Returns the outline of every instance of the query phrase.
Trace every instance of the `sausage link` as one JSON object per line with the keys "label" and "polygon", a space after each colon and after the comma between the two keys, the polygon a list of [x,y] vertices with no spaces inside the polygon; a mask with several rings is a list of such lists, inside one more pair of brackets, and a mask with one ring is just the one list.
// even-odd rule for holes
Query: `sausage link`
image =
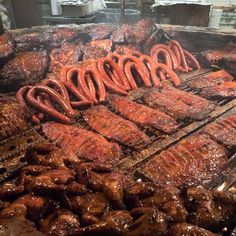
{"label": "sausage link", "polygon": [[70,105],[61,97],[61,95],[52,89],[48,87],[40,85],[36,86],[35,86],[29,90],[26,96],[27,101],[33,106],[34,106],[43,112],[45,112],[51,115],[52,116],[54,116],[53,113],[55,114],[54,110],[55,111],[60,114],[62,114],[54,109],[56,108],[44,104],[44,103],[39,102],[35,97],[39,92],[43,93],[48,94],[50,98],[56,101],[61,107],[67,115],[67,116],[72,117],[74,114],[74,112]]}
{"label": "sausage link", "polygon": [[176,73],[164,64],[160,64],[156,65],[153,69],[153,72],[151,73],[156,73],[160,71],[164,72],[166,74],[166,78],[169,78],[171,81],[172,79],[172,81],[175,86],[179,86],[180,84],[180,80]]}
{"label": "sausage link", "polygon": [[132,71],[132,67],[135,67],[136,64],[133,62],[129,62],[125,64],[124,71],[126,75],[126,76],[131,88],[133,89],[137,89],[138,87],[133,76]]}
{"label": "sausage link", "polygon": [[187,60],[188,61],[189,61],[194,68],[198,70],[202,68],[201,67],[199,63],[196,59],[191,53],[184,49],[184,55],[186,56]]}
{"label": "sausage link", "polygon": [[[113,91],[118,93],[122,95],[127,95],[127,93],[128,92],[124,91],[130,89],[130,87],[125,76],[125,75],[117,63],[116,63],[110,59],[106,58],[101,58],[100,60],[99,58],[97,65],[99,73],[100,72],[102,80],[107,87]],[[105,70],[106,65],[109,65],[109,72]]]}

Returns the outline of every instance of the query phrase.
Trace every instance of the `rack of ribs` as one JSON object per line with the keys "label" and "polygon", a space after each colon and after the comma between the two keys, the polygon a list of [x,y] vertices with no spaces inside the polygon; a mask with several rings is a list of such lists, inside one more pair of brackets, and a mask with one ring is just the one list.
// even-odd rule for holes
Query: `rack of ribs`
{"label": "rack of ribs", "polygon": [[191,93],[188,93],[172,87],[167,87],[161,90],[153,88],[147,90],[143,97],[146,104],[151,107],[156,108],[178,120],[187,120],[185,119],[201,120],[207,117],[211,111],[213,111],[215,107],[213,104],[205,99],[195,95]]}
{"label": "rack of ribs", "polygon": [[206,75],[205,76],[198,79],[194,80],[189,83],[189,87],[193,89],[202,89],[208,87],[216,86],[228,81],[232,81],[234,79],[233,76],[228,73],[224,70],[219,70],[221,71],[213,72],[212,72]]}
{"label": "rack of ribs", "polygon": [[224,99],[229,98],[227,99],[235,98],[236,96],[236,82],[234,81],[228,81],[230,82],[225,82],[220,85],[214,86],[207,88],[202,89],[201,94],[203,96],[206,98],[211,99]]}
{"label": "rack of ribs", "polygon": [[108,99],[109,104],[118,112],[123,116],[133,122],[139,125],[146,127],[150,126],[151,127],[158,130],[162,131],[166,133],[171,133],[175,132],[178,128],[178,124],[177,123],[173,118],[157,109],[154,109],[149,107],[132,101],[125,97],[120,96],[116,95],[111,95]]}
{"label": "rack of ribs", "polygon": [[110,111],[104,106],[95,106],[82,113],[85,120],[91,128],[107,138],[111,139],[128,146],[137,149],[147,146],[151,141],[149,137],[146,134],[139,130],[137,126],[133,123],[118,116]]}
{"label": "rack of ribs", "polygon": [[210,137],[206,135],[201,134],[196,136],[189,138],[173,147],[172,147],[167,150],[162,152],[144,166],[142,168],[139,172],[144,176],[160,184],[164,184],[176,186],[180,186],[184,184],[198,184],[205,185],[209,184],[212,180],[219,176],[224,166],[227,162],[228,158],[227,157],[226,149],[222,146],[213,141]]}
{"label": "rack of ribs", "polygon": [[66,152],[68,153],[75,154],[81,159],[82,159],[104,163],[114,164],[122,157],[122,153],[119,145],[115,143],[109,142],[104,138],[100,135],[72,125],[65,125],[55,122],[50,123],[44,123],[42,129],[45,136],[50,140],[54,142]]}
{"label": "rack of ribs", "polygon": [[234,114],[232,115],[208,125],[204,128],[203,132],[207,134],[213,139],[221,143],[227,147],[231,149],[235,149],[236,147],[236,114]]}

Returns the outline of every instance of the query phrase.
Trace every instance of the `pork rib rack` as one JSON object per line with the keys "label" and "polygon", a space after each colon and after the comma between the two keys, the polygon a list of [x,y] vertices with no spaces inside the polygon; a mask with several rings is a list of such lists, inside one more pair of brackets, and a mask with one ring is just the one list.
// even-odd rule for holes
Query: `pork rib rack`
{"label": "pork rib rack", "polygon": [[196,120],[201,120],[207,117],[208,114],[213,110],[215,106],[205,99],[190,93],[188,93],[172,87],[168,87],[161,90],[155,89],[151,89],[147,90],[146,94],[144,94],[144,100],[147,105],[156,108],[178,120],[178,119],[183,120],[189,119]]}
{"label": "pork rib rack", "polygon": [[168,115],[162,112],[157,109],[153,109],[144,105],[134,102],[125,97],[115,95],[111,95],[108,99],[109,104],[118,112],[123,116],[130,120],[131,121],[139,125],[146,127],[151,127],[164,132],[167,133],[171,133],[175,132],[178,128],[178,125],[176,121]]}
{"label": "pork rib rack", "polygon": [[203,132],[207,134],[212,138],[221,143],[227,147],[231,149],[235,149],[236,147],[236,114],[235,114],[219,120],[211,124],[204,128]]}
{"label": "pork rib rack", "polygon": [[122,154],[121,155],[121,150],[118,144],[113,143],[109,142],[104,138],[100,135],[72,125],[63,125],[59,123],[44,123],[43,126],[43,132],[45,136],[49,139],[54,142],[65,151],[72,154],[75,154],[81,159],[92,161],[109,163],[113,164],[117,162],[121,158]]}
{"label": "pork rib rack", "polygon": [[226,149],[222,146],[213,141],[209,136],[201,134],[193,137],[189,138],[181,143],[162,152],[144,166],[141,168],[143,169],[138,171],[142,175],[154,181],[159,184],[176,186],[180,186],[184,184],[200,184],[205,185],[209,184],[212,180],[219,176],[222,170],[228,159]]}
{"label": "pork rib rack", "polygon": [[102,135],[108,138],[119,142],[125,145],[138,149],[142,147],[147,146],[151,141],[147,135],[138,129],[138,128],[135,124],[120,117],[111,112],[104,106],[96,106],[91,108],[84,112],[84,118],[91,128],[95,130]]}

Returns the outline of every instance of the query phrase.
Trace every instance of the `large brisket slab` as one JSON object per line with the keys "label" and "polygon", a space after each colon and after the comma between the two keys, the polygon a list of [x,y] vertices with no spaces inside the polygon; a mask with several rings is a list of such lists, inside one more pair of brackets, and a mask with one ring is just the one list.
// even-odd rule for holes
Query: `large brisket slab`
{"label": "large brisket slab", "polygon": [[95,106],[84,112],[84,118],[91,128],[95,130],[102,135],[108,138],[119,142],[123,144],[137,149],[146,146],[150,144],[150,140],[148,136],[140,130],[138,128],[135,124],[118,116],[111,112],[104,106]]}

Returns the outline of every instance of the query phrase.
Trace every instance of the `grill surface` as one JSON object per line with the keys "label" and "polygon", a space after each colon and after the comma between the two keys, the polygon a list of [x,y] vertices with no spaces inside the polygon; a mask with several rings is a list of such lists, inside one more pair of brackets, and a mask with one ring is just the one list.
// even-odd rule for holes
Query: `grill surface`
{"label": "grill surface", "polygon": [[[214,111],[210,113],[210,115],[203,120],[199,121],[190,121],[181,123],[181,128],[176,133],[169,135],[160,134],[160,132],[138,127],[143,131],[151,138],[152,142],[148,147],[138,151],[121,145],[122,148],[126,157],[119,162],[116,167],[125,172],[132,172],[135,176],[139,167],[143,165],[150,160],[156,155],[162,151],[174,145],[183,139],[199,131],[207,124],[217,119],[236,111],[236,99],[231,100],[227,100],[215,101],[213,102],[217,105]],[[48,142],[41,133],[31,128],[22,134],[3,141],[0,144],[0,182],[2,182],[18,172],[20,168],[26,164],[23,157],[28,148],[38,143],[43,144]],[[180,89],[181,89],[187,92],[191,92],[198,95],[197,91],[191,90],[188,86],[189,82],[211,72],[211,69],[202,69],[199,71],[194,71],[180,76],[182,83]],[[78,114],[75,125],[91,130],[84,121],[81,114]],[[142,103],[140,99],[140,90],[130,92],[129,97],[133,100]],[[114,112],[108,104],[105,104],[108,108]]]}

